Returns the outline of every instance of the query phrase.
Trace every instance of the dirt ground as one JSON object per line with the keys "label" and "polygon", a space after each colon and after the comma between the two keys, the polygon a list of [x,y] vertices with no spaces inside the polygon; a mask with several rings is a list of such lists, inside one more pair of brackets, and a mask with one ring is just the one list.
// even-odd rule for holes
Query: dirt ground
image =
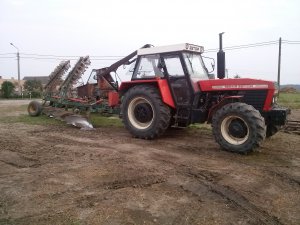
{"label": "dirt ground", "polygon": [[[152,141],[134,139],[124,128],[104,127],[89,131],[83,131],[67,125],[31,125],[27,123],[14,123],[0,122],[0,224],[42,224],[90,225],[107,224],[209,224],[300,224],[300,135],[280,133],[265,141],[258,152],[247,155],[240,155],[222,151],[215,142],[209,130],[177,129],[170,130],[162,138]],[[0,119],[9,116],[17,116],[27,112],[18,110],[18,105],[25,105],[27,101],[0,101]],[[293,111],[293,118],[300,119],[300,111]]]}

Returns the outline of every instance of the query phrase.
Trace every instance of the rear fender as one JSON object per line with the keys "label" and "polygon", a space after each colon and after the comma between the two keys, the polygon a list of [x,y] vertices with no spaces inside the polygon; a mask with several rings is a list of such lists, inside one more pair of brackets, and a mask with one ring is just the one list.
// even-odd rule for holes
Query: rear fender
{"label": "rear fender", "polygon": [[229,103],[237,102],[241,100],[240,99],[244,96],[227,96],[223,98],[218,102],[218,103],[212,106],[209,110],[207,121],[209,123],[211,123],[213,114],[219,109],[223,106]]}
{"label": "rear fender", "polygon": [[173,108],[175,108],[175,104],[172,96],[171,93],[168,83],[166,79],[162,79],[156,78],[158,79],[144,80],[137,80],[125,82],[122,82],[119,89],[120,96],[122,96],[131,88],[137,85],[152,85],[156,86],[159,90],[162,98],[162,101],[169,106]]}

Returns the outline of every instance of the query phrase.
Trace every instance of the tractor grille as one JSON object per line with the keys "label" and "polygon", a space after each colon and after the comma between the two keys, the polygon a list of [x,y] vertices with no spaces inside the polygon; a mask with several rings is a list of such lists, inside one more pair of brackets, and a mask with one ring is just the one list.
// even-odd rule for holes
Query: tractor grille
{"label": "tractor grille", "polygon": [[251,105],[256,109],[260,111],[264,110],[263,109],[267,94],[267,90],[252,90],[250,91],[244,91],[239,93],[239,95],[243,95],[242,101],[246,103],[247,104]]}

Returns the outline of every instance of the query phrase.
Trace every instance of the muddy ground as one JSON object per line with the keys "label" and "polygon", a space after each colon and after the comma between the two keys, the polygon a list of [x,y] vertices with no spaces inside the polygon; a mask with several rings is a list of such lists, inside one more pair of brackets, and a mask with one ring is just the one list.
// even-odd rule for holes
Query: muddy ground
{"label": "muddy ground", "polygon": [[[213,138],[210,130],[187,129],[183,130],[170,130],[162,138],[152,141],[134,139],[124,128],[112,127],[97,128],[92,131],[83,131],[67,125],[32,125],[20,122],[7,122],[6,118],[26,114],[25,107],[18,106],[28,103],[24,101],[0,101],[0,184],[0,224],[42,224],[91,225],[102,224],[252,224],[300,224],[300,135],[279,133],[266,141],[259,151],[248,155],[240,155],[222,151]],[[300,110],[294,112],[293,117],[300,120]]]}

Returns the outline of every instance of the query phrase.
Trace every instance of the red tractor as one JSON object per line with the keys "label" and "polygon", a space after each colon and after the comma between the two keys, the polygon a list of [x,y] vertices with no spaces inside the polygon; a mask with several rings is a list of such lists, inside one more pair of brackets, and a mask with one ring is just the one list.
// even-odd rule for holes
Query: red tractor
{"label": "red tractor", "polygon": [[[157,47],[145,46],[108,67],[93,71],[87,84],[78,88],[78,96],[87,99],[94,99],[95,103],[90,105],[94,107],[101,107],[108,111],[112,108],[115,112],[120,110],[120,114],[125,126],[134,137],[145,139],[153,139],[162,135],[170,126],[186,127],[194,123],[211,123],[213,134],[217,142],[225,150],[242,153],[247,153],[258,147],[264,139],[276,133],[280,127],[286,123],[288,109],[277,106],[276,101],[278,90],[273,82],[255,79],[225,79],[225,54],[222,50],[222,37],[220,33],[220,50],[218,54],[218,80],[209,75],[202,58],[203,47],[190,44],[181,44],[169,46]],[[110,74],[123,64],[133,64],[131,71],[132,75],[131,81],[122,82],[120,87]]]}
{"label": "red tractor", "polygon": [[118,90],[121,97],[121,117],[125,126],[134,137],[146,139],[151,139],[161,136],[171,126],[185,127],[194,123],[211,123],[214,137],[217,142],[225,150],[242,153],[247,153],[259,146],[264,139],[276,133],[280,127],[285,124],[289,110],[276,105],[276,99],[277,89],[273,82],[254,79],[224,79],[225,55],[221,50],[218,56],[218,79],[211,79],[202,59],[203,47],[189,44],[180,44],[171,46],[144,48],[138,49],[136,62],[132,74],[131,82],[122,82]]}

